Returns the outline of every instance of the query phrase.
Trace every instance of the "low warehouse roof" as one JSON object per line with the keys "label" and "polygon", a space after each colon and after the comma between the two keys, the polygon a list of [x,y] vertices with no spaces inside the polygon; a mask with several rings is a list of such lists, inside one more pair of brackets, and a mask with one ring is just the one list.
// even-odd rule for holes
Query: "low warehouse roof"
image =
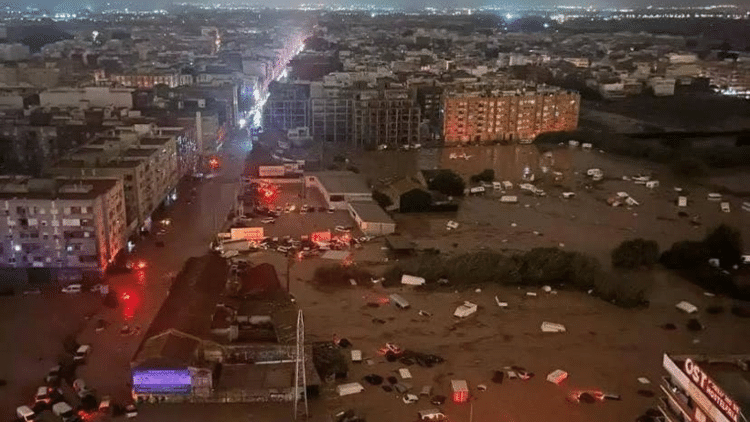
{"label": "low warehouse roof", "polygon": [[306,174],[306,176],[315,176],[330,194],[370,194],[371,190],[363,176],[349,171],[323,171],[319,172],[311,172]]}
{"label": "low warehouse roof", "polygon": [[349,202],[349,206],[358,217],[365,222],[372,223],[377,223],[396,224],[392,219],[377,203],[368,201]]}

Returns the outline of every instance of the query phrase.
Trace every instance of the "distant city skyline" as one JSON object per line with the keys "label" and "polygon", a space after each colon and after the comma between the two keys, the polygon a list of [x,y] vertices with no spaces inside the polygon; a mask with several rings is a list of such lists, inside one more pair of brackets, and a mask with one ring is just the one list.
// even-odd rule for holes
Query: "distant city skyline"
{"label": "distant city skyline", "polygon": [[[303,1],[295,0],[275,0],[267,2],[237,1],[228,1],[192,0],[183,3],[197,5],[204,4],[208,6],[214,4],[233,5],[254,5],[272,7],[299,7],[303,5],[320,5],[324,7],[337,6],[369,6],[389,8],[418,9],[430,7],[441,9],[491,7],[513,9],[530,9],[540,7],[592,7],[597,9],[610,8],[645,8],[649,6],[658,7],[700,7],[728,5],[743,8],[750,8],[750,0],[736,0],[730,3],[714,4],[699,0],[684,0],[678,3],[670,0],[659,1],[649,0],[598,0],[594,2],[582,2],[554,0],[510,1],[505,0],[498,2],[483,0],[390,0],[379,2],[373,2],[330,0]],[[68,13],[88,9],[93,11],[111,9],[153,10],[181,3],[164,0],[131,0],[126,2],[99,0],[38,0],[28,4],[29,7],[46,9],[52,12],[63,12]],[[8,2],[4,5],[21,8],[27,5],[12,2]]]}

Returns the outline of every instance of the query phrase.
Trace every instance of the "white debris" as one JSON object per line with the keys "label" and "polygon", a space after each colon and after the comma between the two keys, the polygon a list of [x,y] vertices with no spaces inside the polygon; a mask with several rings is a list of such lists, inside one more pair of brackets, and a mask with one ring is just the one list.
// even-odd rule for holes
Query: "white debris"
{"label": "white debris", "polygon": [[715,294],[713,293],[708,292],[704,292],[704,296],[711,297],[715,297]]}
{"label": "white debris", "polygon": [[505,196],[501,196],[500,201],[502,203],[511,203],[513,204],[518,203],[518,197],[514,195],[503,195]]}
{"label": "white debris", "polygon": [[477,311],[477,305],[468,301],[466,301],[455,310],[453,315],[456,317],[463,318],[469,316]]}
{"label": "white debris", "polygon": [[478,289],[475,289],[475,293],[481,293],[481,289],[480,288],[476,288]]}
{"label": "white debris", "polygon": [[357,286],[357,284],[356,280],[352,279],[349,279],[350,284],[353,286]]}
{"label": "white debris", "polygon": [[575,196],[575,193],[573,192],[564,192],[563,191],[562,196],[565,199],[569,199]]}
{"label": "white debris", "polygon": [[351,358],[352,362],[361,362],[362,360],[362,354],[361,350],[351,350]]}
{"label": "white debris", "polygon": [[478,384],[477,386],[477,390],[480,391],[485,391],[487,390],[487,386],[484,384]]}
{"label": "white debris", "polygon": [[682,301],[677,304],[676,305],[677,308],[689,314],[690,314],[694,313],[698,311],[698,308],[694,305],[686,301]]}
{"label": "white debris", "polygon": [[558,385],[562,382],[568,377],[568,373],[565,371],[559,369],[550,373],[547,377],[547,381],[551,382]]}
{"label": "white debris", "polygon": [[424,278],[403,274],[401,280],[401,284],[405,285],[420,286],[425,284],[426,280]]}
{"label": "white debris", "polygon": [[562,248],[565,247],[565,244],[561,242],[557,245]]}
{"label": "white debris", "polygon": [[451,220],[449,221],[448,221],[446,225],[448,230],[452,229],[456,229],[459,227],[459,223]]}
{"label": "white debris", "polygon": [[508,303],[506,302],[502,302],[497,298],[499,297],[495,296],[495,300],[498,306],[502,308],[506,308],[508,307]]}
{"label": "white debris", "polygon": [[511,223],[511,227],[517,227],[517,224],[515,223]]}
{"label": "white debris", "polygon": [[552,290],[551,286],[546,285],[542,287],[542,290],[547,293],[550,293]]}
{"label": "white debris", "polygon": [[337,386],[336,389],[339,396],[343,396],[352,394],[356,394],[364,391],[364,387],[358,382],[354,382],[352,383],[342,384]]}
{"label": "white debris", "polygon": [[559,333],[566,332],[566,329],[564,325],[555,323],[547,322],[546,321],[541,324],[541,328],[542,332],[555,333]]}
{"label": "white debris", "polygon": [[640,377],[637,379],[640,384],[646,385],[651,383],[649,379],[645,377]]}
{"label": "white debris", "polygon": [[399,370],[398,368],[399,374],[402,379],[411,379],[412,377],[411,373],[410,373],[409,369],[405,368],[400,368]]}
{"label": "white debris", "polygon": [[537,295],[537,293],[533,292],[527,292],[526,294],[527,296],[536,297]]}

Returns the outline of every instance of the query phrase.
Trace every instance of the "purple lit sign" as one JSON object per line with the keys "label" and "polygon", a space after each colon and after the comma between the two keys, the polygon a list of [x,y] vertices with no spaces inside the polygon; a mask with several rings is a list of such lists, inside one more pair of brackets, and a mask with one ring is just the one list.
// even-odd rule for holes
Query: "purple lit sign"
{"label": "purple lit sign", "polygon": [[175,370],[168,370],[142,370],[133,372],[133,389],[136,393],[159,394],[189,394],[191,391],[191,378],[190,373],[187,369]]}

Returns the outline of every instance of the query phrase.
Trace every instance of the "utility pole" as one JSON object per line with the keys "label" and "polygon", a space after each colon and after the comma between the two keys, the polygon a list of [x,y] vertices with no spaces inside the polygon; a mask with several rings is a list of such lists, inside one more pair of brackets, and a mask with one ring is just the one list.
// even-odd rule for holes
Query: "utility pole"
{"label": "utility pole", "polygon": [[287,293],[290,293],[290,273],[292,265],[292,262],[293,258],[291,257],[287,257],[286,279],[286,287]]}

